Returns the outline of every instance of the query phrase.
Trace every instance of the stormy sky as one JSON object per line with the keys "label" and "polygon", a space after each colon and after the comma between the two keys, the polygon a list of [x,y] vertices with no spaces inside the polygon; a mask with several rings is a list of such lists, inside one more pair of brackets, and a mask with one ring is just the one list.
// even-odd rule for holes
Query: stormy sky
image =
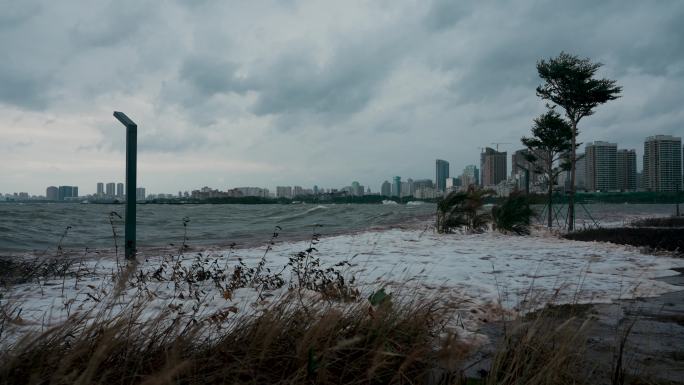
{"label": "stormy sky", "polygon": [[507,141],[500,148],[511,152],[520,148],[520,137],[528,134],[532,119],[544,110],[544,103],[535,96],[537,60],[565,51],[605,63],[599,75],[617,80],[623,88],[623,97],[606,105],[580,123],[580,141],[606,140],[618,142],[619,148],[636,148],[640,163],[644,137],[656,134],[684,135],[684,1],[640,1],[525,1],[501,2],[425,0],[331,1],[65,1],[0,0],[0,192],[26,191],[43,195],[47,185],[78,185],[82,194],[93,193],[97,182],[124,181],[124,128],[111,116],[114,110],[124,111],[139,124],[139,183],[150,193],[173,193],[206,185],[217,188],[288,185],[342,187],[356,180],[376,191],[383,180],[396,176],[434,179],[434,159],[441,158],[451,162],[451,175],[460,174],[465,165],[478,162],[479,147]]}

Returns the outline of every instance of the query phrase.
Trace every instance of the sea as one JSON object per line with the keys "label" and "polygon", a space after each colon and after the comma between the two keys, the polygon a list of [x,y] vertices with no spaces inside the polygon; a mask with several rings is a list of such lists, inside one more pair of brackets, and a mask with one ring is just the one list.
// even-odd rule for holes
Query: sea
{"label": "sea", "polygon": [[[212,246],[220,247],[231,246],[238,248],[259,246],[268,242],[276,235],[277,241],[296,241],[311,238],[314,233],[322,237],[353,233],[394,229],[430,230],[434,222],[436,204],[413,202],[413,204],[273,204],[251,205],[229,204],[140,204],[137,209],[137,246],[139,250],[153,250],[176,247],[184,243],[197,248]],[[56,203],[0,203],[0,255],[53,253],[57,249],[76,251],[110,250],[123,245],[124,205]],[[674,213],[674,205],[646,204],[592,204],[577,206],[577,227],[624,225],[637,218],[653,216],[666,216]],[[564,207],[559,207],[558,225],[563,221]],[[541,213],[545,209],[539,205],[535,210]]]}

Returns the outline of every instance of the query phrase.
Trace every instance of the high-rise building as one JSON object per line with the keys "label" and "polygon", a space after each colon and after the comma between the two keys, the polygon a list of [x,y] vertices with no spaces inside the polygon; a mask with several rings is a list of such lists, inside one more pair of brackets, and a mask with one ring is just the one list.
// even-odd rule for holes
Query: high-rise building
{"label": "high-rise building", "polygon": [[449,176],[449,164],[446,160],[436,159],[436,176],[435,183],[438,190],[444,192],[446,189],[446,180]]}
{"label": "high-rise building", "polygon": [[[586,158],[585,153],[576,153],[575,172],[575,180],[576,190],[580,190],[582,191],[586,190],[587,186],[586,169]],[[568,186],[570,182],[570,176],[568,171]]]}
{"label": "high-rise building", "polygon": [[276,189],[276,197],[279,198],[286,198],[291,199],[292,197],[292,187],[290,186],[277,186]]}
{"label": "high-rise building", "polygon": [[454,191],[461,187],[461,179],[459,178],[450,177],[446,179],[446,191]]}
{"label": "high-rise building", "polygon": [[621,191],[636,191],[637,187],[636,166],[636,150],[619,149],[616,154],[617,182],[617,189]]}
{"label": "high-rise building", "polygon": [[351,194],[354,196],[363,196],[365,191],[364,186],[359,184],[359,182],[355,181],[351,183]]}
{"label": "high-rise building", "polygon": [[124,184],[122,183],[117,183],[116,188],[116,197],[121,198],[123,198],[125,193],[124,192]]}
{"label": "high-rise building", "polygon": [[392,195],[391,184],[386,180],[382,183],[381,188],[381,195],[384,196],[388,197]]}
{"label": "high-rise building", "polygon": [[55,201],[59,200],[59,190],[57,187],[53,186],[49,186],[46,190],[46,199],[51,201]]}
{"label": "high-rise building", "polygon": [[434,189],[434,184],[432,180],[430,179],[418,179],[413,182],[415,190],[427,188]]}
{"label": "high-rise building", "polygon": [[265,198],[269,197],[269,190],[265,188],[255,187],[238,187],[233,190],[239,191],[240,196],[247,197],[261,197]]}
{"label": "high-rise building", "polygon": [[[514,176],[525,173],[525,170],[529,170],[531,180],[536,183],[541,176],[542,176],[547,167],[544,161],[547,158],[539,152],[526,149],[522,149],[514,152],[511,157],[512,161],[512,167],[511,176]],[[533,162],[528,159],[530,155],[534,156]]]}
{"label": "high-rise building", "polygon": [[75,196],[74,193],[74,187],[72,186],[59,186],[58,191],[58,200],[62,201]]}
{"label": "high-rise building", "polygon": [[294,186],[293,189],[292,193],[292,197],[298,197],[304,195],[304,189],[300,186]]}
{"label": "high-rise building", "polygon": [[396,175],[393,179],[392,190],[392,196],[401,197],[401,177]]}
{"label": "high-rise building", "polygon": [[146,192],[145,188],[141,187],[137,187],[139,188],[136,188],[136,200],[139,201],[144,201],[146,197]]}
{"label": "high-rise building", "polygon": [[99,197],[102,197],[104,194],[104,183],[100,182],[98,182],[97,185],[97,194],[95,194]]}
{"label": "high-rise building", "polygon": [[110,197],[114,197],[115,195],[115,183],[111,182],[106,184],[106,196]]}
{"label": "high-rise building", "polygon": [[499,152],[489,147],[487,147],[481,155],[481,172],[482,176],[481,180],[483,186],[494,186],[498,184],[502,181],[506,180],[507,170],[507,152]]}
{"label": "high-rise building", "polygon": [[668,135],[658,135],[647,137],[644,144],[643,167],[643,180],[644,188],[649,191],[668,191],[670,192],[682,190],[682,145],[681,138]]}
{"label": "high-rise building", "polygon": [[462,184],[464,187],[468,187],[472,185],[476,186],[480,185],[480,180],[479,178],[480,174],[478,168],[474,165],[469,165],[464,168],[462,179]]}
{"label": "high-rise building", "polygon": [[[576,153],[575,176],[575,181],[576,191],[587,191],[586,172],[586,157],[584,153]],[[560,172],[558,176],[557,182],[560,186],[564,184],[565,191],[570,191],[571,187],[571,172],[569,169]],[[569,158],[561,158],[561,163],[566,162],[569,164]]]}
{"label": "high-rise building", "polygon": [[415,186],[414,181],[412,178],[408,178],[406,184],[406,191],[404,194],[404,195],[409,196],[414,196],[415,190]]}
{"label": "high-rise building", "polygon": [[412,195],[410,191],[410,187],[408,182],[401,181],[401,197],[407,197]]}
{"label": "high-rise building", "polygon": [[586,187],[588,191],[613,191],[617,190],[617,165],[616,161],[617,148],[617,144],[602,141],[588,142],[585,147]]}

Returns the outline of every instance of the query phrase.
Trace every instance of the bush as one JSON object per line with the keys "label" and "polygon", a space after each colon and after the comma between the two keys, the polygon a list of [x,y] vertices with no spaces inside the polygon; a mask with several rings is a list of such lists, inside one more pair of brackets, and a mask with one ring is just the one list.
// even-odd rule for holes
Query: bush
{"label": "bush", "polygon": [[530,229],[531,219],[534,213],[530,206],[528,197],[519,193],[511,194],[508,198],[507,198],[499,205],[493,206],[492,211],[493,225],[494,229],[504,233],[514,233],[520,235],[526,235],[530,234]]}
{"label": "bush", "polygon": [[441,233],[449,233],[458,228],[463,228],[469,232],[482,232],[486,230],[491,219],[490,214],[482,210],[485,199],[493,195],[493,191],[489,190],[478,190],[474,186],[470,186],[467,191],[452,192],[439,202],[437,206],[437,230]]}

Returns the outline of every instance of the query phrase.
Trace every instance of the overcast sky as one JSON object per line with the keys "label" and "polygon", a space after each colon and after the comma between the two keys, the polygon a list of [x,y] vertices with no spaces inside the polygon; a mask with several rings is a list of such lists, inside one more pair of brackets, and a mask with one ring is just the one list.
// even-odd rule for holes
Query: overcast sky
{"label": "overcast sky", "polygon": [[123,111],[139,124],[139,184],[152,193],[188,190],[206,185],[217,188],[288,185],[342,187],[356,180],[377,191],[383,180],[396,176],[433,179],[436,157],[450,161],[452,175],[460,174],[465,165],[479,163],[478,148],[494,142],[512,143],[499,147],[510,152],[520,148],[520,137],[528,134],[532,119],[544,110],[544,103],[535,96],[537,59],[556,55],[562,50],[605,63],[600,75],[617,80],[624,88],[623,97],[599,108],[596,114],[580,122],[580,141],[606,140],[618,142],[619,148],[636,148],[640,164],[644,137],[656,134],[684,135],[684,1],[525,1],[503,2],[461,1],[258,1],[62,1],[0,0],[0,192],[26,191],[43,195],[47,185],[79,185],[81,194],[94,193],[96,182],[124,181],[124,128],[111,116],[114,110]]}

